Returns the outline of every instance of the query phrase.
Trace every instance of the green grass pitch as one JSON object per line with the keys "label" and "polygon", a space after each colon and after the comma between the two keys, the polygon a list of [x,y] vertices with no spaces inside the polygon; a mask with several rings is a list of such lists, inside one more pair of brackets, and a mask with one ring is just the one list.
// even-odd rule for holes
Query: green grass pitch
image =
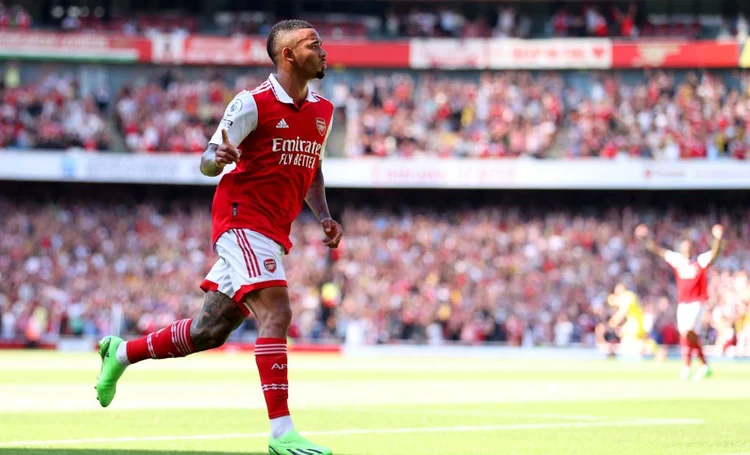
{"label": "green grass pitch", "polygon": [[[336,455],[750,455],[750,362],[715,362],[713,377],[702,382],[678,381],[679,363],[658,364],[651,361],[566,361],[410,358],[363,359],[336,355],[290,355],[290,405],[297,429],[313,441],[332,447]],[[183,454],[266,454],[268,424],[253,357],[245,354],[200,354],[184,359],[148,361],[130,368],[121,380],[114,403],[107,409],[99,408],[93,387],[99,364],[97,355],[38,352],[0,352],[0,455]]]}

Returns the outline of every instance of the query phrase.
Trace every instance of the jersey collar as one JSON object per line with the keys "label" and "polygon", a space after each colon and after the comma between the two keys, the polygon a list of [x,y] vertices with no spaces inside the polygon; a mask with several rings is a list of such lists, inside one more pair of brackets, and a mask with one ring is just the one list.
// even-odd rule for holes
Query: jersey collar
{"label": "jersey collar", "polygon": [[[295,105],[294,100],[290,97],[277,80],[272,73],[269,77],[269,81],[271,84],[272,90],[275,96],[280,102]],[[318,99],[313,93],[308,86],[307,94],[305,100],[308,102],[316,103]]]}

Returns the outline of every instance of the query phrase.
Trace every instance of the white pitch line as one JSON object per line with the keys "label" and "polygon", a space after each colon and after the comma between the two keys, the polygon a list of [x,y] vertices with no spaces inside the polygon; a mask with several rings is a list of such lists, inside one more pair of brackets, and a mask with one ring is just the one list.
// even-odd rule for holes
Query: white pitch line
{"label": "white pitch line", "polygon": [[[460,426],[412,428],[355,429],[326,431],[308,431],[303,434],[311,436],[338,436],[351,435],[421,433],[466,432],[550,429],[570,429],[602,427],[669,425],[693,425],[702,424],[704,420],[696,419],[639,419],[629,421],[541,423],[495,425],[479,426]],[[12,447],[89,444],[136,442],[149,442],[191,440],[235,439],[268,437],[268,432],[262,433],[237,433],[213,435],[148,436],[54,440],[18,441],[0,442],[0,447]]]}
{"label": "white pitch line", "polygon": [[492,411],[480,410],[454,411],[428,408],[424,409],[382,409],[376,408],[360,409],[340,408],[330,409],[327,410],[362,413],[383,413],[396,414],[419,415],[432,415],[466,417],[476,416],[480,417],[484,416],[489,417],[520,417],[552,419],[591,421],[598,421],[619,419],[620,420],[639,420],[644,418],[638,417],[626,417],[622,418],[614,417],[604,417],[592,415],[563,414],[549,413],[536,413],[514,412]]}

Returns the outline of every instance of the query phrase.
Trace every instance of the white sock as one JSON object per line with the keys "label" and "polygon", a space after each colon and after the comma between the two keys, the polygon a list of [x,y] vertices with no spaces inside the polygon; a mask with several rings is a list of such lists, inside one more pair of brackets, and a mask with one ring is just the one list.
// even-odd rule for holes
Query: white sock
{"label": "white sock", "polygon": [[274,440],[282,436],[288,432],[295,429],[291,417],[288,415],[283,417],[275,418],[270,420],[271,432],[271,436]]}
{"label": "white sock", "polygon": [[122,342],[117,348],[116,354],[116,358],[119,363],[124,366],[126,366],[130,365],[130,362],[127,356],[126,346],[127,342]]}

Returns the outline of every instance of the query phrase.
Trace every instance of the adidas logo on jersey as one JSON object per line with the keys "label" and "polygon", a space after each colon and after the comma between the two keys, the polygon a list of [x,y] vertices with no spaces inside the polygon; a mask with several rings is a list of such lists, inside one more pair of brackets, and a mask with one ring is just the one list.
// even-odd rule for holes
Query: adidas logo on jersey
{"label": "adidas logo on jersey", "polygon": [[285,119],[281,119],[277,124],[276,127],[277,129],[282,128],[289,128],[289,126],[286,122]]}

